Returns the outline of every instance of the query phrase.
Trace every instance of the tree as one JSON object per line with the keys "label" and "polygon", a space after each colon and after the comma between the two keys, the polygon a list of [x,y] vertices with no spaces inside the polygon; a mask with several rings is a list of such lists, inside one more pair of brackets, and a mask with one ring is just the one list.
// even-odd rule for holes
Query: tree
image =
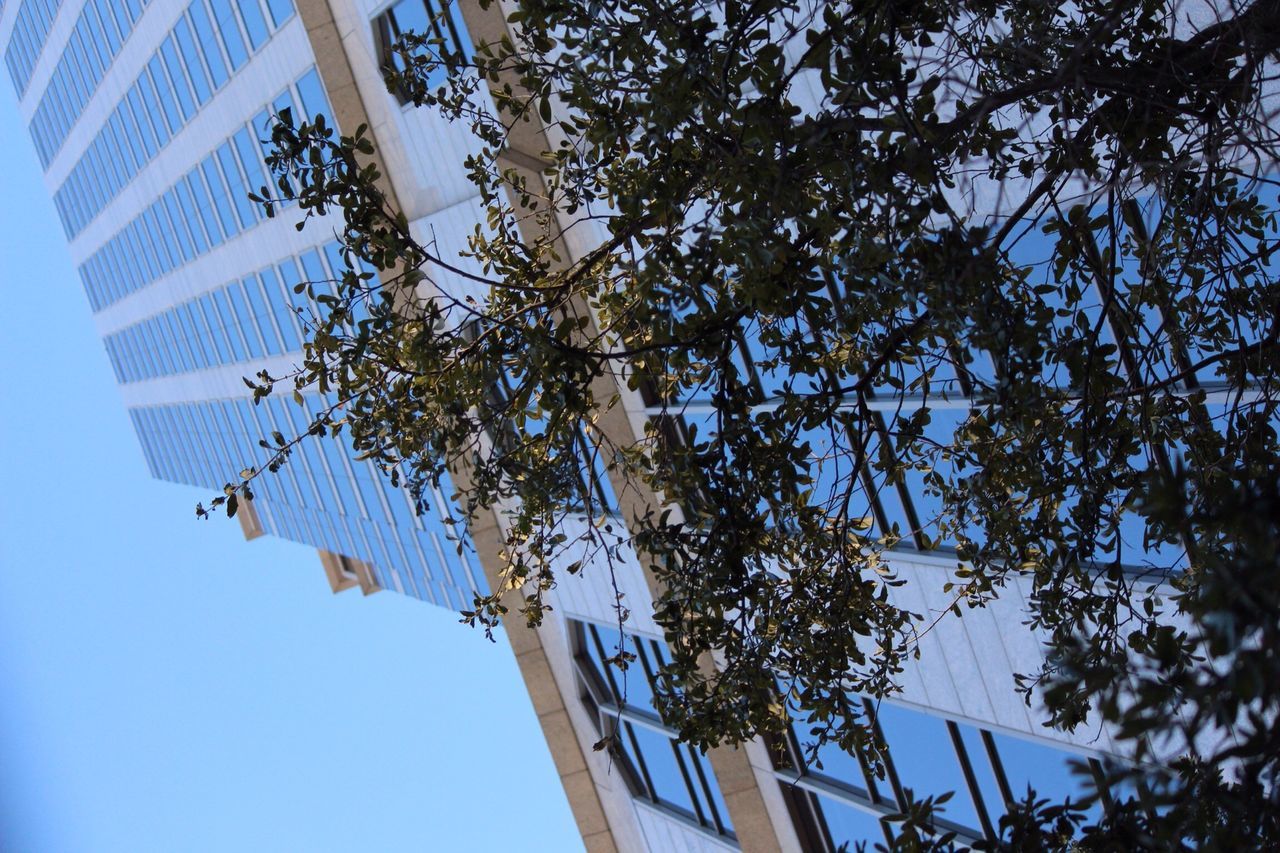
{"label": "tree", "polygon": [[[509,18],[510,36],[465,52],[437,37],[406,36],[388,84],[472,127],[483,148],[466,163],[489,213],[471,241],[481,298],[431,286],[434,273],[457,265],[417,240],[380,191],[364,129],[342,138],[321,118],[275,128],[277,187],[258,193],[268,208],[290,198],[309,214],[341,209],[346,249],[373,269],[311,291],[324,310],[295,376],[259,376],[259,396],[283,381],[333,400],[311,432],[348,432],[357,447],[415,490],[453,470],[463,511],[509,506],[508,577],[525,590],[523,616],[539,621],[572,516],[596,519],[579,536],[604,553],[634,547],[661,582],[657,614],[673,645],[663,712],[696,744],[739,741],[803,719],[815,738],[876,755],[876,743],[849,692],[886,695],[927,620],[893,603],[895,547],[955,553],[954,614],[989,603],[1013,583],[1031,583],[1031,622],[1051,637],[1049,662],[1023,685],[1045,696],[1056,726],[1073,727],[1093,714],[1120,726],[1147,791],[1143,804],[1117,804],[1084,843],[1237,848],[1274,840],[1280,697],[1276,377],[1280,359],[1280,286],[1276,278],[1274,75],[1280,40],[1280,2],[1242,4],[961,2],[857,3],[524,0]],[[1057,844],[1079,812],[1038,806],[1006,828],[1023,846]],[[639,436],[604,428],[624,394],[639,395],[652,417]],[[479,597],[467,620],[491,627],[505,612],[497,594]],[[215,503],[251,495],[252,468]],[[276,435],[274,470],[293,445]],[[1191,757],[1169,767],[1169,749]]]}

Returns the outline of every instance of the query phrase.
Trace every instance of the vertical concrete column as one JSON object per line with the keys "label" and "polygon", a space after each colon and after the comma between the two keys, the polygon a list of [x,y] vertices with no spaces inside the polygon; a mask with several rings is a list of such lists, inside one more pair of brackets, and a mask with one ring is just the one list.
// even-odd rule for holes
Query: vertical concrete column
{"label": "vertical concrete column", "polygon": [[[586,848],[591,853],[614,853],[619,849],[581,745],[572,724],[563,695],[551,673],[547,652],[538,631],[515,619],[503,624]],[[326,88],[335,119],[342,128],[351,129],[372,123],[359,91],[342,38],[336,26],[331,0],[297,0],[297,7],[314,52],[317,68]],[[501,589],[501,568],[505,562],[502,551],[505,538],[492,511],[469,520],[469,533],[490,588]],[[382,176],[377,184],[393,209],[401,208],[378,151],[378,139],[370,138],[375,147],[374,160]],[[519,590],[507,590],[507,603],[514,613],[519,610]],[[468,475],[463,469],[453,472],[459,486],[466,488]],[[507,772],[520,773],[519,767],[508,767]]]}
{"label": "vertical concrete column", "polygon": [[[801,848],[763,744],[751,743],[736,747],[719,747],[707,753],[742,849],[751,853],[778,853]],[[639,437],[632,409],[638,409],[638,401],[618,375],[606,375],[596,378],[591,391],[596,402],[603,406],[596,424],[605,438],[619,446],[633,446]],[[553,149],[538,118],[516,123],[508,135],[507,148],[501,155],[504,165],[519,172],[531,189],[545,186],[540,171],[544,153]],[[461,0],[460,9],[474,43],[496,43],[511,37],[501,4],[495,1],[483,9],[477,0]],[[621,504],[619,509],[630,526],[637,520],[662,511],[665,503],[642,483],[622,479],[618,472],[610,471],[611,484]],[[651,597],[655,598],[663,591],[650,566],[643,567]],[[573,253],[561,238],[557,249],[566,264],[572,263]],[[518,79],[500,80],[496,85],[507,84],[519,92]],[[582,305],[581,312],[589,316],[589,309]]]}

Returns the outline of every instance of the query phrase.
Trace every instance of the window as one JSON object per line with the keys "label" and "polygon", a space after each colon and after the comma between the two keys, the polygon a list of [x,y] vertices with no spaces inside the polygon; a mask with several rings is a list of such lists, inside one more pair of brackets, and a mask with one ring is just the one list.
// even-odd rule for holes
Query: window
{"label": "window", "polygon": [[[455,3],[450,3],[442,10],[438,0],[399,0],[375,19],[374,26],[382,68],[387,69],[404,70],[403,59],[394,51],[397,42],[407,31],[442,41],[445,49],[470,55],[471,49],[470,40]],[[445,83],[444,68],[436,68],[427,79],[428,87],[435,88]],[[396,94],[401,105],[408,101],[408,93],[399,90]]]}
{"label": "window", "polygon": [[[610,739],[610,751],[618,771],[623,775],[633,794],[714,834],[731,838],[735,837],[729,816],[707,757],[688,744],[678,743],[674,732],[664,725],[653,707],[654,692],[661,689],[658,669],[667,659],[666,649],[659,641],[624,635],[611,628],[573,620],[569,622],[573,646],[576,679],[582,701],[592,713],[598,733]],[[623,673],[615,663],[607,662],[624,652],[636,656]]]}

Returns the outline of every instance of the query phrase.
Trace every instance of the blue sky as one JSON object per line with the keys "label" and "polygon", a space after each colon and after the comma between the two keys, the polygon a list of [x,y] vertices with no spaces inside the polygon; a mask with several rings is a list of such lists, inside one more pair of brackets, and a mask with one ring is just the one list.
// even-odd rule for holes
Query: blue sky
{"label": "blue sky", "polygon": [[518,836],[521,851],[578,851],[582,847],[509,648],[457,623],[456,614],[390,593],[331,595],[313,549],[272,539],[244,542],[235,521],[197,522],[192,510],[202,491],[149,480],[24,130],[6,84],[0,100],[0,147],[8,160],[0,178],[0,254],[4,278],[0,352],[4,381],[0,411],[0,809],[0,850],[10,853],[78,851],[326,851],[503,850]]}

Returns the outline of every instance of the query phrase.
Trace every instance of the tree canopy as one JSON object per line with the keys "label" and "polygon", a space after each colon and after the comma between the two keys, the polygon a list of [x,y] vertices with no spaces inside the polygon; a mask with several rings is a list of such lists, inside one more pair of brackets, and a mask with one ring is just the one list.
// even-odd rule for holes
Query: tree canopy
{"label": "tree canopy", "polygon": [[[525,591],[523,616],[537,623],[557,571],[601,570],[561,559],[584,539],[604,556],[633,547],[661,584],[656,614],[673,648],[662,712],[695,744],[734,743],[802,720],[815,742],[832,740],[876,759],[877,743],[851,693],[886,696],[934,616],[896,605],[893,553],[907,550],[953,557],[952,612],[961,617],[1018,584],[1030,585],[1029,624],[1050,639],[1044,669],[1025,673],[1024,690],[1043,696],[1058,727],[1101,718],[1119,727],[1144,788],[1143,804],[1117,804],[1080,839],[1096,846],[1247,848],[1275,838],[1280,674],[1277,453],[1280,286],[1276,274],[1276,93],[1280,3],[1083,2],[1064,4],[1003,0],[862,3],[815,0],[521,0],[503,39],[464,50],[434,35],[405,37],[388,85],[470,127],[479,143],[466,165],[488,213],[467,250],[480,275],[418,239],[379,189],[365,130],[340,137],[323,117],[276,126],[275,185],[258,193],[269,207],[294,198],[305,212],[342,211],[346,250],[361,261],[340,281],[310,285],[322,310],[296,375],[257,378],[260,396],[282,382],[333,400],[312,431],[340,433],[415,491],[454,471],[463,514],[500,506],[507,514],[507,576]],[[1016,846],[1064,846],[1083,813],[1040,805],[1004,828]],[[631,436],[602,424],[630,399],[649,417]],[[505,611],[495,590],[464,616],[491,626]],[[247,469],[217,503],[249,495],[257,469]],[[475,286],[465,294],[432,284],[446,268]],[[276,435],[271,469],[284,461],[293,442]],[[531,159],[525,139],[546,141]]]}

